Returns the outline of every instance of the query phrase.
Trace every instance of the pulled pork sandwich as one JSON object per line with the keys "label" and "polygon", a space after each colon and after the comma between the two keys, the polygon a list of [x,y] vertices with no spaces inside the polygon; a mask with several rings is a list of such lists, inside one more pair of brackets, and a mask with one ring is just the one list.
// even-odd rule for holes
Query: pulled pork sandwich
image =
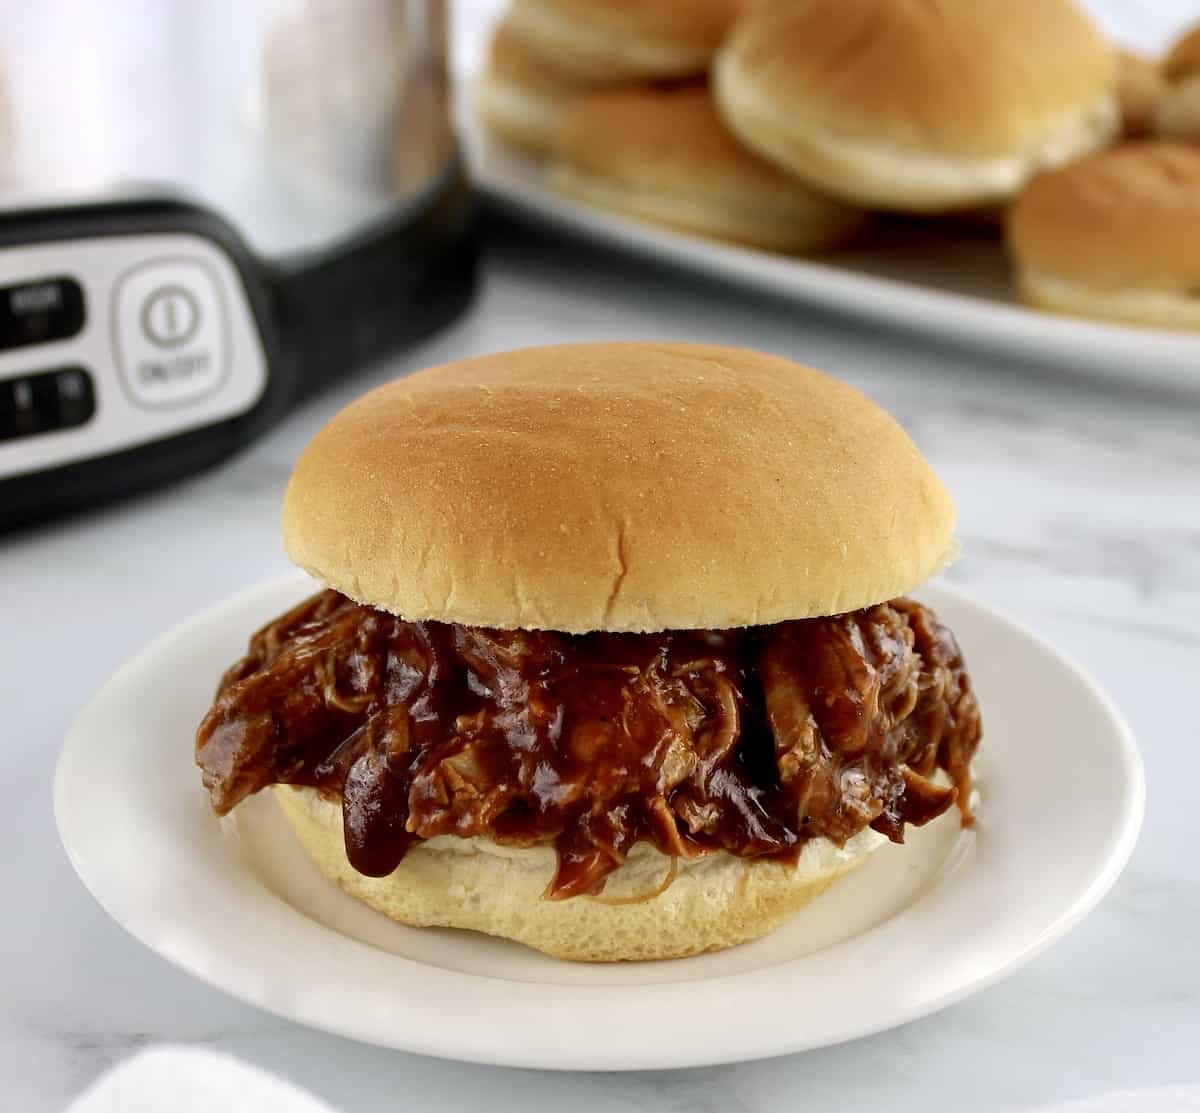
{"label": "pulled pork sandwich", "polygon": [[969,766],[980,736],[979,710],[955,639],[926,606],[901,596],[941,567],[952,544],[953,503],[895,420],[850,387],[781,358],[729,348],[659,343],[607,343],[524,350],[448,364],[376,389],[336,416],[304,451],[288,486],[282,522],[288,555],[329,587],[254,634],[247,655],[229,669],[197,736],[196,757],[218,814],[268,786],[315,865],[348,892],[404,924],[456,926],[503,936],[568,959],[621,960],[676,957],[737,944],[767,933],[876,847],[957,806],[968,822]]}

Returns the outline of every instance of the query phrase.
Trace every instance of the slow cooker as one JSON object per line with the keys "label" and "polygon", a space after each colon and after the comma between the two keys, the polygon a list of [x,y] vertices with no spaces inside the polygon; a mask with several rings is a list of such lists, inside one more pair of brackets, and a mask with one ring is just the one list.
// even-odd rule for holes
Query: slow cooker
{"label": "slow cooker", "polygon": [[23,522],[160,483],[217,460],[245,443],[322,384],[449,321],[469,298],[474,274],[473,211],[450,120],[445,4],[439,0],[39,0],[11,7],[0,30],[0,526]]}

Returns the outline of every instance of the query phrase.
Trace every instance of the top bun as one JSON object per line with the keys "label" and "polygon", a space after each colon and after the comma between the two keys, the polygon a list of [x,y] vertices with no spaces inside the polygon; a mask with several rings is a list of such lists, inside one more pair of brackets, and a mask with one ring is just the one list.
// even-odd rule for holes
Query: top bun
{"label": "top bun", "polygon": [[603,83],[643,79],[681,78],[703,74],[732,21],[739,15],[745,0],[514,0],[506,21],[515,37],[576,82]]}
{"label": "top bun", "polygon": [[1022,267],[1099,289],[1143,288],[1189,295],[1200,286],[1200,146],[1162,140],[1125,142],[1036,179],[1008,212],[1008,243]]}
{"label": "top bun", "polygon": [[845,612],[892,598],[915,587],[941,566],[951,545],[954,513],[950,498],[915,446],[890,416],[857,391],[812,369],[763,353],[713,346],[647,342],[579,344],[521,350],[447,364],[375,389],[335,416],[305,449],[288,484],[283,513],[284,540],[292,561],[357,601],[415,620],[582,632],[736,627]]}
{"label": "top bun", "polygon": [[899,3],[894,0],[790,0],[786,3],[759,3],[739,22],[718,56],[715,78],[718,101],[727,121],[744,142],[807,181],[853,201],[890,208],[934,209],[1006,199],[1038,168],[1063,162],[1103,143],[1117,127],[1115,53],[1086,16],[1069,0],[933,0]]}

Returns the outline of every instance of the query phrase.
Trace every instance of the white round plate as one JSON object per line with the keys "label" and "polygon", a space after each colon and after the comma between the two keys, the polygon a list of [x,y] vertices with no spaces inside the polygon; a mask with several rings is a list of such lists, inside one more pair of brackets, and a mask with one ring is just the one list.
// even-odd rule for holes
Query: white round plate
{"label": "white round plate", "polygon": [[1134,740],[1109,701],[1078,668],[1026,631],[943,586],[920,592],[959,636],[978,691],[986,729],[980,760],[978,824],[965,832],[951,815],[912,834],[906,846],[885,846],[771,937],[728,951],[678,961],[585,966],[559,961],[510,943],[464,932],[405,928],[357,903],[315,873],[265,793],[220,822],[211,813],[193,758],[193,736],[223,668],[242,653],[250,632],[315,588],[299,573],[254,589],[175,629],[123,668],[80,714],[65,743],[56,774],[55,805],[60,836],[82,881],[115,920],[154,951],[216,987],[282,1016],[359,1040],[437,1056],[524,1067],[603,1070],[681,1067],[774,1056],[862,1036],[931,1012],[989,984],[1039,953],[1081,919],[1111,886],[1133,848],[1143,809],[1143,776]]}

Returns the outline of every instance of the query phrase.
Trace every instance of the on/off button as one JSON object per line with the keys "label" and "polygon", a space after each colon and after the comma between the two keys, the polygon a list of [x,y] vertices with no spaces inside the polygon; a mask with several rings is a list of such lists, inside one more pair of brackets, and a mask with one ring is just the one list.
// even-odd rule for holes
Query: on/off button
{"label": "on/off button", "polygon": [[114,295],[114,339],[117,360],[125,385],[136,404],[151,408],[184,406],[219,388],[228,370],[227,333],[221,290],[209,266],[195,260],[175,259],[142,263],[120,279]]}
{"label": "on/off button", "polygon": [[159,287],[143,303],[141,314],[141,326],[146,337],[155,345],[165,348],[174,348],[186,343],[194,336],[201,323],[201,312],[195,296],[185,287],[177,285]]}

